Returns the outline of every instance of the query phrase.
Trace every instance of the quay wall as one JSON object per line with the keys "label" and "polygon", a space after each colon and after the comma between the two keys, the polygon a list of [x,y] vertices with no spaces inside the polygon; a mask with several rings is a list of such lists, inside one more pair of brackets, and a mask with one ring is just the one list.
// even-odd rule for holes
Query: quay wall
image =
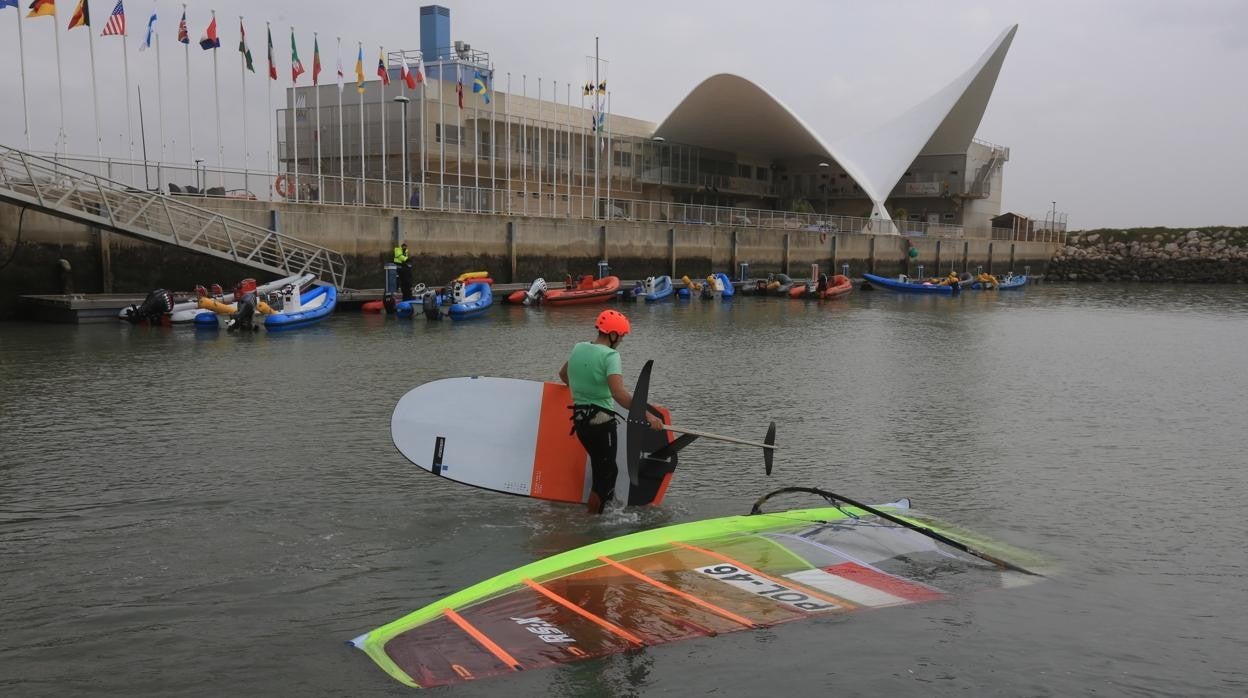
{"label": "quay wall", "polygon": [[[406,241],[413,256],[415,281],[437,285],[467,270],[488,270],[499,282],[526,282],[538,276],[560,282],[566,274],[593,273],[599,260],[609,261],[611,272],[627,280],[662,274],[699,278],[720,270],[736,277],[739,263],[748,263],[751,277],[780,271],[804,279],[813,263],[829,273],[838,273],[846,263],[851,277],[873,270],[879,274],[916,273],[920,263],[928,274],[955,269],[1007,271],[1042,273],[1055,248],[1045,243],[807,232],[725,226],[463,214],[324,205],[284,204],[225,199],[198,199],[195,203],[223,214],[343,252],[348,262],[347,285],[352,288],[382,288],[382,264],[390,259],[396,241]],[[132,238],[28,210],[18,232],[21,208],[0,203],[0,265],[12,260],[0,273],[0,317],[12,316],[19,294],[137,293],[156,288],[189,289],[199,282],[228,284],[251,275],[263,281],[268,277],[245,266],[169,246]],[[916,259],[906,255],[910,245],[919,250]]]}

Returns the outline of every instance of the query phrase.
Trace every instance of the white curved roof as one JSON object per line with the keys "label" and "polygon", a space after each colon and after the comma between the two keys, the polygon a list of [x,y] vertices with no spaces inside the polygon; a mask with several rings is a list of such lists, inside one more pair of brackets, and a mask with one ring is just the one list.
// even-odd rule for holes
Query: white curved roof
{"label": "white curved roof", "polygon": [[906,169],[921,154],[965,153],[980,123],[1004,59],[1018,26],[1014,25],[1004,31],[975,64],[942,89],[890,121],[865,134],[828,143],[770,92],[746,79],[732,74],[717,74],[700,83],[655,130],[655,134],[671,141],[779,160],[822,159],[836,161],[876,204],[876,214],[888,218],[882,203]]}

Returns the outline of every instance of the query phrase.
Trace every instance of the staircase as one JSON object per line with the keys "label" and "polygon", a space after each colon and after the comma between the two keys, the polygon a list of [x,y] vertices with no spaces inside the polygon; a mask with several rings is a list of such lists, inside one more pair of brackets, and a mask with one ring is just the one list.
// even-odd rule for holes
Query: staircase
{"label": "staircase", "polygon": [[1001,146],[993,146],[988,161],[978,170],[972,184],[964,198],[984,199],[991,195],[991,183],[993,175],[1009,158],[1009,149]]}
{"label": "staircase", "polygon": [[0,201],[40,211],[57,217],[98,227],[136,238],[168,244],[231,261],[280,276],[310,273],[340,288],[345,284],[346,258],[336,251],[211,211],[162,193],[148,192],[0,144]]}

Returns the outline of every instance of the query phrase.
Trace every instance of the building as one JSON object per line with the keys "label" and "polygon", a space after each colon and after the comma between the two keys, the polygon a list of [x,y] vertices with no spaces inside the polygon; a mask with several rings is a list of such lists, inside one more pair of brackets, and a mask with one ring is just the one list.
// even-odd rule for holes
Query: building
{"label": "building", "polygon": [[[999,214],[1004,162],[1009,161],[1009,149],[974,138],[1017,26],[1009,27],[970,68],[936,93],[870,133],[827,141],[764,88],[736,75],[718,74],[702,82],[659,124],[619,115],[610,110],[610,93],[596,85],[531,84],[497,72],[488,54],[450,36],[450,12],[439,5],[420,8],[421,49],[390,52],[383,58],[389,86],[377,78],[366,81],[360,91],[329,85],[288,89],[286,108],[278,112],[279,144],[288,198],[497,214],[632,219],[692,224],[707,223],[958,237],[992,237],[991,219]],[[411,72],[423,72],[424,83],[411,90],[399,79],[405,62]],[[375,63],[365,74],[381,73]]]}

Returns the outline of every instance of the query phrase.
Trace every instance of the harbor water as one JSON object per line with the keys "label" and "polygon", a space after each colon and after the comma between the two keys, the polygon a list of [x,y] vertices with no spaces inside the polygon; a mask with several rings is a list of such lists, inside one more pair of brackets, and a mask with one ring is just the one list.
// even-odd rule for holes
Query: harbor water
{"label": "harbor water", "polygon": [[[590,518],[577,508],[485,492],[436,478],[403,460],[389,440],[390,411],[407,389],[436,378],[478,374],[552,380],[572,343],[590,337],[596,308],[497,307],[479,321],[429,323],[341,312],[320,325],[282,334],[229,335],[185,328],[0,324],[0,696],[412,695],[346,641],[483,578],[579,545],[655,526],[747,512],[758,495],[785,485],[817,486],[876,503],[911,496],[916,510],[1042,554],[1060,570],[1041,584],[948,601],[839,616],[649,648],[634,653],[461,685],[446,693],[465,696],[796,695],[1244,695],[1248,688],[1248,529],[1238,508],[1248,491],[1245,427],[1248,422],[1248,291],[1243,287],[1051,285],[1011,293],[968,292],[955,299],[858,292],[828,303],[755,298],[623,306],[635,330],[621,345],[629,385],[647,358],[656,361],[650,399],[671,408],[677,424],[756,439],[776,420],[780,447],[770,479],[756,450],[704,440],[685,450],[663,506]],[[814,505],[795,496],[779,504]]]}

